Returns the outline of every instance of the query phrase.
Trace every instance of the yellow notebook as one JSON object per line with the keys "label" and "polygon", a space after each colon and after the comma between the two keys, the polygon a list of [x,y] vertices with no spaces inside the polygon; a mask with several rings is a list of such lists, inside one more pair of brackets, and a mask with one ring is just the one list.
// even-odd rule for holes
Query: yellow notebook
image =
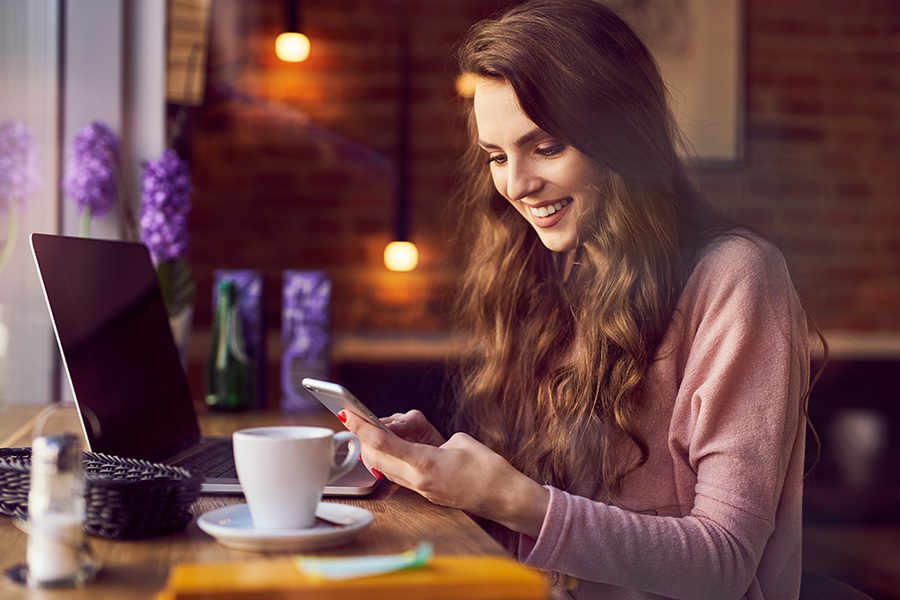
{"label": "yellow notebook", "polygon": [[266,598],[316,600],[460,600],[544,600],[549,597],[547,578],[540,572],[527,568],[508,558],[477,556],[434,556],[425,567],[363,578],[339,581],[328,581],[301,572],[291,559],[221,563],[196,563],[176,565],[172,570],[166,587],[158,596],[157,600],[247,600],[251,598]]}

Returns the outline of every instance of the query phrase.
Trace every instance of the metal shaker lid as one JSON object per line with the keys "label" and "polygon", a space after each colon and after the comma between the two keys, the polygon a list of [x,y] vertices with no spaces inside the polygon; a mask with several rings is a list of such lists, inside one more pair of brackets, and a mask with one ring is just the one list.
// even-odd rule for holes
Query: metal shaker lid
{"label": "metal shaker lid", "polygon": [[32,455],[31,462],[33,471],[45,473],[68,472],[80,468],[81,450],[81,445],[79,437],[70,433],[57,435],[43,436],[35,438],[32,445]]}

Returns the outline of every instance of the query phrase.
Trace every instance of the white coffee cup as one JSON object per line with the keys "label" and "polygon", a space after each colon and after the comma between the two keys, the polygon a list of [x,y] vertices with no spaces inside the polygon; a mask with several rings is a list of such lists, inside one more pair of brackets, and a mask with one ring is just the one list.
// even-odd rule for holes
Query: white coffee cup
{"label": "white coffee cup", "polygon": [[[357,462],[361,446],[358,438],[351,432],[334,432],[328,428],[299,426],[278,426],[243,429],[233,433],[233,445],[237,473],[247,502],[254,527],[267,530],[299,529],[309,527],[315,522],[315,511],[321,499],[323,487],[350,471]],[[350,447],[347,456],[339,465],[335,465],[335,453],[346,443]]]}

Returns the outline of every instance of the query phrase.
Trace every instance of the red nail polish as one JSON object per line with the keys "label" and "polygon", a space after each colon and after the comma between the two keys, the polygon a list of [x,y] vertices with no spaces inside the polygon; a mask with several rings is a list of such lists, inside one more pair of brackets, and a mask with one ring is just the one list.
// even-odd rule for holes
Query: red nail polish
{"label": "red nail polish", "polygon": [[347,419],[346,412],[342,410],[337,413],[337,416],[342,423],[346,423]]}
{"label": "red nail polish", "polygon": [[381,472],[374,468],[372,468],[371,471],[372,473],[377,479],[382,480],[384,479],[384,475]]}

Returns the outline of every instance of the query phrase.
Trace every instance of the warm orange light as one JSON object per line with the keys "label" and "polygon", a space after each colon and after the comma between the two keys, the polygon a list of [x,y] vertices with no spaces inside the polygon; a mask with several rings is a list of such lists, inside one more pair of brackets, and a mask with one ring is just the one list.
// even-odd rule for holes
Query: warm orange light
{"label": "warm orange light", "polygon": [[418,251],[416,247],[413,243],[405,241],[393,241],[386,246],[384,252],[384,261],[386,268],[392,271],[399,271],[403,272],[415,269],[418,263]]}
{"label": "warm orange light", "polygon": [[277,36],[275,43],[275,48],[276,56],[282,61],[295,63],[307,60],[310,54],[311,47],[311,43],[308,37],[302,33],[292,32],[284,32]]}
{"label": "warm orange light", "polygon": [[478,76],[472,73],[463,73],[457,77],[455,81],[455,89],[459,95],[465,98],[470,98],[474,96],[475,88],[479,78]]}

